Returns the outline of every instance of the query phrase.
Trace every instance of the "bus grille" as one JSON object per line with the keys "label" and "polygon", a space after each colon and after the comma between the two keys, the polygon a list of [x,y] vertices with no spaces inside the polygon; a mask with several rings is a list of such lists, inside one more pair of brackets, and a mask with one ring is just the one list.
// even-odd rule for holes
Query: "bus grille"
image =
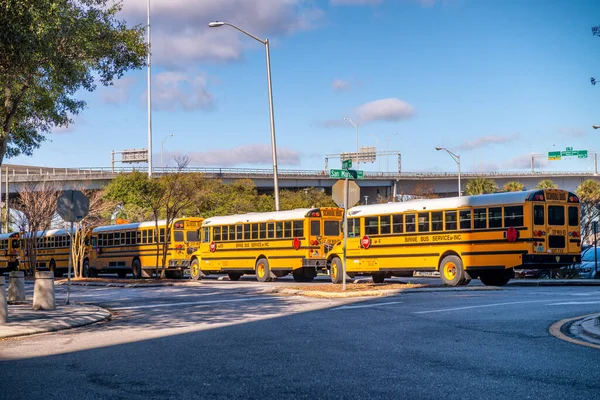
{"label": "bus grille", "polygon": [[552,248],[565,248],[565,237],[563,236],[556,236],[550,235],[549,238],[549,247]]}

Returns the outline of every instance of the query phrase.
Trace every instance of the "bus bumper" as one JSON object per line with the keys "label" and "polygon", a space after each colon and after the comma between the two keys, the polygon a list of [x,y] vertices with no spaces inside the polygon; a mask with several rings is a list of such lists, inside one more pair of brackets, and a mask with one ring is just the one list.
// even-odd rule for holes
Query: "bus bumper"
{"label": "bus bumper", "polygon": [[305,258],[303,259],[302,260],[302,268],[309,268],[314,269],[318,272],[327,270],[327,260],[323,258]]}
{"label": "bus bumper", "polygon": [[170,270],[182,270],[189,269],[189,268],[191,264],[190,260],[170,260],[167,268]]}
{"label": "bus bumper", "polygon": [[557,254],[524,254],[523,257],[523,267],[533,269],[541,267],[547,268],[550,267],[559,267],[566,266],[577,263],[581,263],[581,255]]}

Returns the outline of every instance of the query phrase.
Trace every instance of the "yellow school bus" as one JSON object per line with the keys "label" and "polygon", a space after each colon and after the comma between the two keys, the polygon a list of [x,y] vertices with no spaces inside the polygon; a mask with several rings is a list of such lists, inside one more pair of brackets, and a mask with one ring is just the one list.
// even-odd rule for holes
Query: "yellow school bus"
{"label": "yellow school bus", "polygon": [[[166,221],[162,220],[158,222],[158,235],[156,235],[156,225],[155,221],[95,227],[90,236],[91,248],[89,260],[84,260],[83,268],[85,276],[96,276],[100,273],[117,273],[120,278],[124,278],[130,272],[134,278],[150,277],[162,263],[163,251],[162,244],[165,238],[166,228]],[[203,218],[193,217],[175,218],[171,225],[168,241],[165,274],[167,278],[182,278],[185,271],[189,269],[195,253],[200,246],[199,231]],[[157,247],[157,238],[159,243]]]}
{"label": "yellow school bus", "polygon": [[[513,277],[515,268],[539,269],[556,268],[580,262],[580,206],[578,196],[567,191],[556,189],[527,191],[423,200],[359,206],[348,209],[348,229],[346,269],[348,274],[371,274],[374,282],[379,283],[392,276],[412,276],[413,271],[439,271],[444,283],[451,286],[465,285],[477,277],[486,285],[503,286]],[[330,277],[334,283],[342,283],[343,248],[341,242],[328,253],[328,260],[332,272]]]}
{"label": "yellow school bus", "polygon": [[[36,234],[36,263],[35,270],[48,270],[53,272],[55,277],[61,277],[68,271],[68,267],[70,254],[71,237],[68,230],[64,229],[51,229],[44,231],[38,231]],[[24,233],[21,235],[23,242],[20,246],[20,269],[27,271],[29,270],[29,256],[27,247],[25,241],[31,237],[31,233]]]}
{"label": "yellow school bus", "polygon": [[20,232],[12,232],[10,233],[6,233],[0,234],[0,274],[7,272],[19,270],[19,260],[20,238]]}
{"label": "yellow school bus", "polygon": [[319,271],[326,271],[326,257],[329,250],[341,237],[341,222],[343,218],[343,208],[303,208],[286,211],[254,213],[206,218],[202,226],[202,242],[200,248],[200,261],[191,265],[191,278],[196,280],[209,273],[228,273],[230,280],[238,280],[244,274],[255,274],[259,282],[267,282],[292,273],[295,280],[305,282],[312,281]]}

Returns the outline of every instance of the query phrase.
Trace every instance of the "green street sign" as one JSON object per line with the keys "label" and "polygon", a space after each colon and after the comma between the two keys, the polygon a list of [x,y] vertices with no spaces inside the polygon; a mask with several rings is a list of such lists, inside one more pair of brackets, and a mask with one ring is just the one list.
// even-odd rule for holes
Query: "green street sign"
{"label": "green street sign", "polygon": [[360,170],[356,170],[334,169],[330,169],[330,178],[339,179],[364,179],[364,171]]}
{"label": "green street sign", "polygon": [[588,158],[588,151],[586,150],[579,150],[579,152],[577,156],[579,156],[577,157],[581,159],[584,158]]}
{"label": "green street sign", "polygon": [[346,169],[347,170],[351,168],[352,166],[352,161],[351,159],[347,159],[347,160],[342,161],[342,169]]}
{"label": "green street sign", "polygon": [[548,160],[560,160],[561,158],[561,152],[559,151],[551,151],[553,152],[548,152]]}

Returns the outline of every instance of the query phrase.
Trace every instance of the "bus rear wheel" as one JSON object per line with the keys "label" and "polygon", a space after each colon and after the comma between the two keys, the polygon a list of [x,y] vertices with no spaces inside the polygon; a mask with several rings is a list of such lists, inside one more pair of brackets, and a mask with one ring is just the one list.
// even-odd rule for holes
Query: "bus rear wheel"
{"label": "bus rear wheel", "polygon": [[386,276],[386,274],[384,273],[373,273],[372,276],[373,283],[380,284],[380,283],[384,283]]}
{"label": "bus rear wheel", "polygon": [[228,276],[230,280],[231,281],[238,281],[241,277],[244,274],[239,273],[235,273],[232,272],[228,273]]}
{"label": "bus rear wheel", "polygon": [[117,274],[120,279],[122,279],[126,278],[127,274],[127,272],[125,271],[118,271]]}
{"label": "bus rear wheel", "polygon": [[506,271],[488,271],[480,273],[479,278],[484,285],[489,286],[503,286],[507,284],[511,278],[511,274]]}
{"label": "bus rear wheel", "polygon": [[137,259],[135,259],[132,264],[132,271],[133,279],[141,279],[142,273],[142,269],[140,261]]}
{"label": "bus rear wheel", "polygon": [[338,257],[334,257],[331,262],[330,269],[330,277],[333,284],[341,284],[343,281],[343,265],[341,259]]}
{"label": "bus rear wheel", "polygon": [[196,281],[201,280],[203,275],[201,271],[199,263],[197,259],[193,259],[190,265],[190,279]]}
{"label": "bus rear wheel", "polygon": [[268,260],[264,258],[261,258],[257,261],[255,271],[256,269],[256,277],[259,282],[268,282],[274,280],[269,266]]}
{"label": "bus rear wheel", "polygon": [[451,286],[455,286],[462,285],[467,279],[463,266],[462,260],[457,256],[452,255],[444,257],[440,265],[440,274],[444,284]]}
{"label": "bus rear wheel", "polygon": [[292,272],[293,278],[295,282],[312,282],[314,278],[313,276],[307,275],[303,269],[298,269],[300,270],[295,270]]}

